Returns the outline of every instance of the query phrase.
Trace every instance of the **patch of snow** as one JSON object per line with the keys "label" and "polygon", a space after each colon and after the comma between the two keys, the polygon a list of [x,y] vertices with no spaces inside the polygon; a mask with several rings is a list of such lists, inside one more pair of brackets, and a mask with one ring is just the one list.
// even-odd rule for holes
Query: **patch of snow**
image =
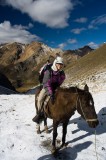
{"label": "patch of snow", "polygon": [[[52,120],[48,119],[48,124],[49,128],[51,131],[51,133],[47,134],[43,131],[39,136],[36,132],[36,126],[34,122],[32,122],[32,119],[35,115],[35,99],[34,95],[27,95],[21,94],[23,95],[12,94],[14,95],[0,95],[0,160],[52,160],[56,160],[55,159],[51,153],[49,146],[50,144],[51,146],[52,135],[53,133],[51,125],[52,125]],[[95,139],[95,129],[93,129],[89,128],[86,122],[81,118],[77,112],[74,115],[70,120],[68,126],[67,131],[66,142],[68,142],[69,143],[67,147],[61,151],[62,159],[60,156],[60,159],[71,160],[97,160],[97,156],[99,160],[106,160],[106,91],[101,91],[93,93],[94,103],[95,101],[95,108],[100,122],[97,128],[96,129],[96,142]],[[62,133],[62,129],[61,124],[58,128],[58,134],[57,139],[61,141]],[[44,127],[42,123],[41,130],[42,128],[42,132]],[[96,147],[96,152],[95,149],[95,145]]]}
{"label": "patch of snow", "polygon": [[[106,91],[106,72],[101,72],[103,73],[98,73],[94,75],[92,75],[87,78],[85,78],[82,80],[79,79],[73,82],[71,85],[72,86],[77,86],[79,88],[83,89],[86,83],[89,87],[90,92],[94,93],[95,91],[95,93],[98,92],[102,91]],[[70,84],[66,85],[68,84],[64,84],[65,87],[69,87],[70,86]]]}

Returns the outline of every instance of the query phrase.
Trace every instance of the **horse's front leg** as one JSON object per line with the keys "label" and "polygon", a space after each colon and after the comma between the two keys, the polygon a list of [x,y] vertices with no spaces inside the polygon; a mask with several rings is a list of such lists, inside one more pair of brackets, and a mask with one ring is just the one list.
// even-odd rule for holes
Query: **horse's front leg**
{"label": "horse's front leg", "polygon": [[58,122],[57,122],[53,120],[53,135],[52,148],[52,153],[55,153],[56,151],[56,142],[57,132]]}
{"label": "horse's front leg", "polygon": [[44,129],[46,133],[49,133],[47,123],[47,118],[44,114]]}
{"label": "horse's front leg", "polygon": [[41,133],[40,128],[40,123],[36,123],[36,126],[37,134],[40,134]]}
{"label": "horse's front leg", "polygon": [[69,120],[68,120],[64,122],[63,125],[63,130],[62,143],[62,148],[65,144],[66,136],[67,131],[67,127]]}

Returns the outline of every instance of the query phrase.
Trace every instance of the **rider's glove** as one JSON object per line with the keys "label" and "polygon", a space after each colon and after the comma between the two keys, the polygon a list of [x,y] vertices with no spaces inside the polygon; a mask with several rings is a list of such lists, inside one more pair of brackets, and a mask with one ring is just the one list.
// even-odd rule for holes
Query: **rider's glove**
{"label": "rider's glove", "polygon": [[53,93],[50,98],[51,99],[51,103],[54,104],[55,100],[55,97]]}

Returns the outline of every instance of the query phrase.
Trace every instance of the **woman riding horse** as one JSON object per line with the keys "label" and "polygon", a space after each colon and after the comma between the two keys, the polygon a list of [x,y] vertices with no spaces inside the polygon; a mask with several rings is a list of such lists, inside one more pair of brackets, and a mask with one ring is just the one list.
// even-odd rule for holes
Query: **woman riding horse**
{"label": "woman riding horse", "polygon": [[[45,124],[47,123],[46,121],[47,117],[53,119],[53,140],[52,142],[53,148],[52,152],[55,152],[56,150],[56,145],[55,145],[57,134],[57,128],[60,123],[62,123],[63,127],[62,145],[63,147],[65,144],[65,140],[67,131],[67,127],[69,120],[75,112],[77,110],[80,115],[84,118],[90,127],[95,128],[99,123],[98,118],[97,120],[97,115],[95,111],[94,102],[91,94],[87,85],[84,88],[84,90],[78,89],[77,87],[63,88],[58,88],[58,90],[56,92],[56,97],[54,105],[51,102],[51,101],[48,102],[46,107],[44,108],[44,112],[46,116],[44,120],[45,120]],[[39,123],[38,132],[39,134],[40,132],[40,125]],[[36,105],[37,103],[37,99],[36,97],[35,99]],[[46,127],[45,127],[46,129],[48,128]],[[37,97],[37,93],[36,96]],[[35,106],[37,107],[37,105]]]}
{"label": "woman riding horse", "polygon": [[49,96],[52,103],[53,104],[54,104],[55,98],[55,90],[62,84],[65,79],[65,74],[63,70],[62,71],[63,65],[63,60],[59,55],[54,61],[52,67],[51,65],[51,69],[45,71],[43,81],[43,87],[39,94],[37,104],[38,110],[37,114],[32,120],[37,123],[39,123],[42,117],[43,103],[46,97]]}

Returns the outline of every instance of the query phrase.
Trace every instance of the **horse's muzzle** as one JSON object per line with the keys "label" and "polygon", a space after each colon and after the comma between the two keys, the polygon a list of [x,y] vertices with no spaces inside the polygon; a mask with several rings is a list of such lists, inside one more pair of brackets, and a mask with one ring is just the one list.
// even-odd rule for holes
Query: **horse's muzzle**
{"label": "horse's muzzle", "polygon": [[99,123],[98,119],[94,121],[88,121],[88,125],[92,128],[96,128],[97,127]]}

